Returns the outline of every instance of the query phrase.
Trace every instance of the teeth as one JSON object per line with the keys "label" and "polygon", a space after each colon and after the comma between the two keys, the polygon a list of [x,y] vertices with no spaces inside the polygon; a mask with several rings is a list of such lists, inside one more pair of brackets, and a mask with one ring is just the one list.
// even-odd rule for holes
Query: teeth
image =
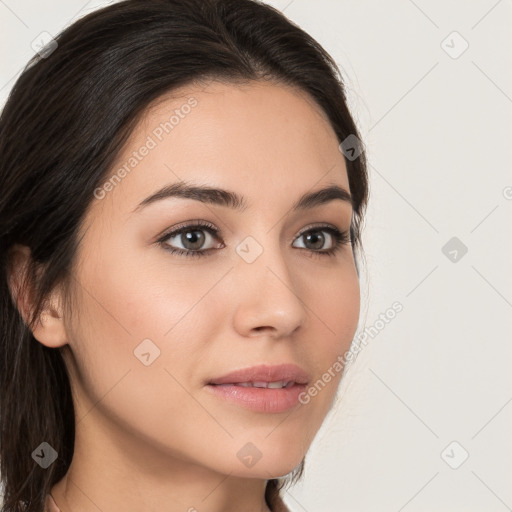
{"label": "teeth", "polygon": [[266,388],[277,389],[289,387],[294,383],[291,381],[279,381],[271,382],[257,381],[253,381],[255,382],[250,382],[236,383],[237,386],[248,387]]}
{"label": "teeth", "polygon": [[268,383],[268,388],[283,388],[285,387],[287,383],[282,381],[275,381],[277,382],[272,382]]}

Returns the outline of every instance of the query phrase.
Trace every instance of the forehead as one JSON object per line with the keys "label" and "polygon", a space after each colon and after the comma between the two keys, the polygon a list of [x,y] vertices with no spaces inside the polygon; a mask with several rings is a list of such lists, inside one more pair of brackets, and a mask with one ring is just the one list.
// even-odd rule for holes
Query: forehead
{"label": "forehead", "polygon": [[115,203],[116,209],[127,215],[148,195],[162,186],[181,181],[219,187],[235,191],[247,198],[249,205],[271,200],[292,202],[307,189],[318,188],[323,184],[336,184],[350,190],[343,155],[339,150],[336,136],[325,114],[307,93],[285,85],[266,82],[253,82],[242,84],[213,82],[208,84],[184,87],[160,98],[145,111],[107,178],[122,175],[109,190],[110,202]]}

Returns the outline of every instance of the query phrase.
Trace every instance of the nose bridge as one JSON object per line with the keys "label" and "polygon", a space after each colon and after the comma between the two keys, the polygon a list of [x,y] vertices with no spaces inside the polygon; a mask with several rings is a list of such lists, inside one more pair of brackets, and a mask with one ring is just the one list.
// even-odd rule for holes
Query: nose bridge
{"label": "nose bridge", "polygon": [[236,247],[237,258],[234,271],[239,282],[239,299],[235,319],[236,327],[246,335],[252,330],[266,328],[272,330],[274,336],[284,336],[293,332],[296,328],[305,323],[307,312],[293,273],[290,268],[284,249],[276,238],[274,230],[262,235],[245,237]]}

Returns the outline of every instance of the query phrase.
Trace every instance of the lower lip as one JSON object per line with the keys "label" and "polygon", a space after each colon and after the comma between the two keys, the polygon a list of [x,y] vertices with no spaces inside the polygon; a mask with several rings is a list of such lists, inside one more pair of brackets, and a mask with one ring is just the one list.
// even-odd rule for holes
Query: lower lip
{"label": "lower lip", "polygon": [[211,385],[205,387],[216,395],[234,403],[240,406],[257,412],[272,413],[278,413],[286,411],[296,406],[299,402],[299,396],[306,389],[306,385],[295,384],[289,388],[262,388],[237,386],[233,384]]}

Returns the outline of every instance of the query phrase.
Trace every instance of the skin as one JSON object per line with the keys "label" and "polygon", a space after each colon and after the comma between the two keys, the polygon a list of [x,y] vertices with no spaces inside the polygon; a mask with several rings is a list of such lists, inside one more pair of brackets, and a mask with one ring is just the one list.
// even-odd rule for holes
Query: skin
{"label": "skin", "polygon": [[[198,105],[101,200],[94,199],[87,213],[73,270],[74,296],[73,307],[57,288],[33,333],[37,340],[48,347],[61,348],[70,376],[76,411],[75,454],[67,474],[51,491],[62,512],[187,511],[212,512],[268,510],[264,502],[265,480],[289,473],[300,463],[330,408],[341,377],[340,372],[310,402],[283,413],[263,413],[247,410],[211,395],[204,389],[204,380],[255,364],[293,362],[308,371],[314,383],[351,345],[359,316],[359,284],[350,242],[332,256],[314,254],[299,232],[313,223],[331,224],[341,231],[349,230],[352,211],[350,203],[338,200],[292,214],[289,209],[302,194],[334,184],[349,190],[346,166],[335,135],[324,113],[305,92],[274,83],[227,84],[214,81],[181,89],[152,106],[141,119],[119,158],[113,172],[146,142],[148,135],[193,95]],[[181,180],[223,188],[242,194],[249,205],[242,211],[183,198],[164,199],[132,213],[139,203],[161,187]],[[215,247],[208,255],[197,259],[170,253],[155,240],[171,227],[196,219],[207,221],[223,232],[219,238],[206,234],[205,247]],[[249,234],[263,247],[263,253],[250,265],[237,254],[236,247]],[[148,337],[160,349],[160,356],[147,367],[134,356],[134,349]],[[260,460],[248,469],[236,454],[249,441],[263,454]],[[178,236],[166,243],[183,249]],[[333,246],[328,235],[321,249]]]}

